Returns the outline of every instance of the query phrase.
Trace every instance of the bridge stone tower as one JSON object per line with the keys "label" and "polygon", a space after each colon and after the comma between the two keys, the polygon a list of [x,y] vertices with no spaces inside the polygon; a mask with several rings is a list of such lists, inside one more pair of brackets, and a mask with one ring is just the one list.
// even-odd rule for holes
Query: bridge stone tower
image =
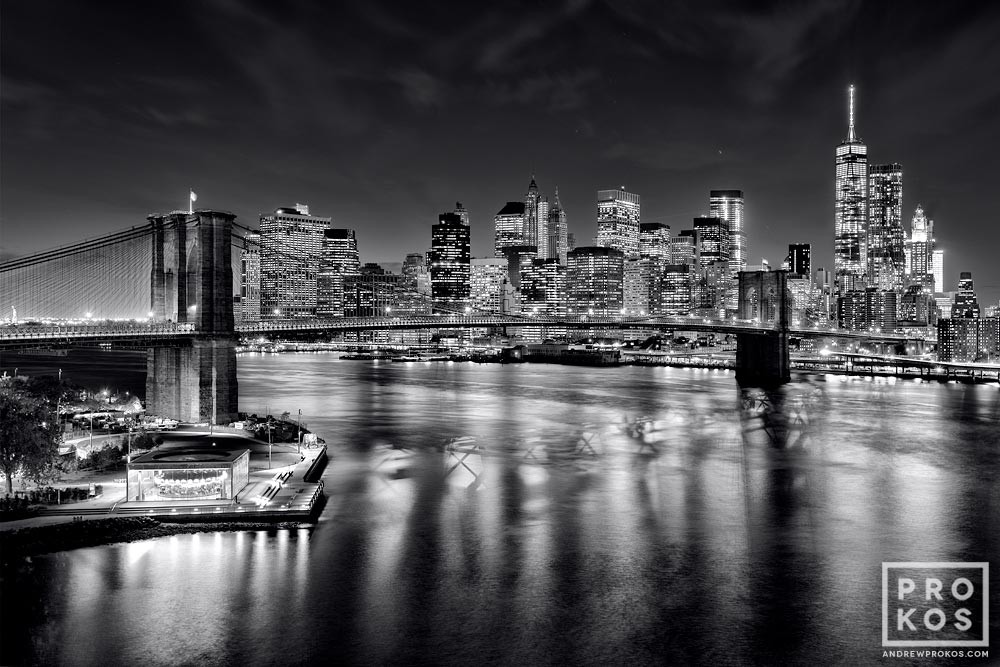
{"label": "bridge stone tower", "polygon": [[152,228],[151,316],[154,320],[193,324],[197,335],[190,343],[149,348],[147,356],[147,409],[149,413],[195,423],[217,423],[236,419],[238,406],[233,300],[232,243],[232,227],[235,215],[223,211],[201,210],[192,213],[180,212],[147,217]]}
{"label": "bridge stone tower", "polygon": [[787,288],[787,271],[744,271],[739,273],[738,290],[738,315],[741,319],[758,320],[761,325],[771,325],[771,329],[737,334],[737,381],[743,385],[771,386],[788,382],[790,378],[790,368],[788,338],[788,325],[792,300]]}

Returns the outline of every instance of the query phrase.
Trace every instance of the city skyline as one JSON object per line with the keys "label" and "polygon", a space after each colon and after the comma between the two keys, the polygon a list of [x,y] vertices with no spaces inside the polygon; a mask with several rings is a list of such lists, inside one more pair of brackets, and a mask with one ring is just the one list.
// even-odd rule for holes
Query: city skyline
{"label": "city skyline", "polygon": [[[977,192],[987,192],[1000,165],[991,147],[1000,135],[990,92],[970,82],[994,79],[999,64],[987,49],[999,19],[993,7],[976,12],[919,4],[902,11],[859,5],[730,11],[726,20],[680,11],[667,29],[653,18],[597,3],[522,8],[528,19],[512,30],[510,12],[432,11],[420,16],[386,5],[334,9],[303,4],[280,8],[174,3],[138,32],[139,16],[107,4],[84,8],[54,2],[60,10],[42,20],[27,3],[3,8],[3,253],[19,255],[142,223],[146,214],[183,207],[189,187],[199,192],[199,205],[233,211],[246,224],[265,212],[303,200],[338,227],[356,229],[362,256],[369,261],[400,262],[408,252],[427,252],[430,226],[458,200],[470,211],[473,256],[492,255],[492,220],[505,202],[519,200],[532,173],[550,199],[558,186],[570,229],[582,247],[597,234],[595,192],[623,185],[643,198],[642,222],[665,222],[678,231],[707,210],[706,195],[713,189],[743,189],[749,265],[764,257],[778,267],[789,243],[812,243],[814,267],[833,268],[833,199],[830,184],[830,147],[844,137],[844,91],[853,81],[858,91],[856,124],[874,164],[900,163],[905,171],[904,225],[920,203],[937,225],[938,247],[947,250],[946,289],[955,289],[960,270],[974,273],[983,303],[997,303],[1000,286],[988,249],[1000,245],[1000,232],[980,211]],[[233,38],[222,45],[167,54],[147,46],[183,28],[192,40],[207,39],[222,25]],[[609,38],[601,60],[573,48],[598,31]],[[719,49],[707,30],[723,22],[732,30],[732,48]],[[349,53],[358,39],[341,32],[340,24],[363,26],[366,45]],[[42,61],[30,59],[36,43],[46,44],[54,57]],[[434,35],[449,30],[459,36],[442,46]],[[719,87],[729,94],[724,105],[707,93]],[[887,39],[882,29],[890,22],[900,29]],[[339,39],[320,40],[323,30],[333,30]],[[780,24],[785,41],[771,39]]]}

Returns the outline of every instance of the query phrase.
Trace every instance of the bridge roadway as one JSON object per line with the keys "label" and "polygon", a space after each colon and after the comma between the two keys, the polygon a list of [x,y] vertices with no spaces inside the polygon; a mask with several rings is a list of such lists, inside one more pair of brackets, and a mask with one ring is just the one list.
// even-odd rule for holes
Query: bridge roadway
{"label": "bridge roadway", "polygon": [[[665,329],[726,334],[764,334],[774,330],[769,326],[743,320],[715,320],[692,317],[613,317],[579,316],[558,318],[500,315],[474,315],[455,315],[338,318],[330,319],[271,320],[236,325],[235,333],[239,336],[323,333],[374,330],[400,330],[511,327],[543,327],[577,329],[611,328],[628,329]],[[132,321],[116,322],[106,321],[90,323],[8,325],[0,328],[0,348],[18,348],[77,343],[116,343],[124,345],[161,344],[195,338],[200,334],[193,323],[149,323]],[[895,334],[857,332],[815,327],[811,328],[791,328],[788,332],[791,337],[831,337],[877,343],[903,343],[922,339]]]}

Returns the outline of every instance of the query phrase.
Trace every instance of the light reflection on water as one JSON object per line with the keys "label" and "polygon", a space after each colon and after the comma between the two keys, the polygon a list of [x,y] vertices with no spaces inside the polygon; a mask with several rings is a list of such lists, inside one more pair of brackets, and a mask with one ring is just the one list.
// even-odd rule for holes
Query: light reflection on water
{"label": "light reflection on water", "polygon": [[627,662],[752,663],[805,663],[827,654],[855,663],[873,661],[880,653],[880,563],[884,560],[989,560],[997,554],[1000,529],[1000,392],[994,387],[814,378],[776,393],[739,392],[731,374],[660,368],[591,369],[553,366],[339,362],[327,354],[240,357],[241,405],[245,411],[302,411],[309,427],[327,440],[333,456],[325,476],[329,501],[315,529],[193,535],[44,556],[24,568],[17,586],[39,599],[24,616],[37,661],[89,665],[113,654],[116,662],[290,664],[338,659],[361,664],[502,662],[595,664]]}

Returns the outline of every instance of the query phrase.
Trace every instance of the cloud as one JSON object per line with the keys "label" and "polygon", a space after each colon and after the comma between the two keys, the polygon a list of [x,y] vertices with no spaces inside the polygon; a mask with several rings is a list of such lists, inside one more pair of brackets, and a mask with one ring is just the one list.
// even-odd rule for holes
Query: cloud
{"label": "cloud", "polygon": [[482,84],[482,93],[491,103],[500,105],[515,104],[526,106],[533,105],[541,105],[551,112],[571,111],[581,108],[587,100],[587,89],[600,77],[597,69],[589,68],[555,74],[543,73],[508,81],[494,80]]}
{"label": "cloud", "polygon": [[397,72],[393,78],[401,86],[404,98],[412,105],[419,108],[440,107],[444,105],[447,93],[447,86],[445,82],[420,69],[408,68]]}
{"label": "cloud", "polygon": [[167,110],[153,107],[145,107],[136,110],[139,114],[160,124],[167,127],[171,127],[187,125],[191,126],[206,127],[210,126],[214,124],[203,112],[193,109],[171,109]]}

